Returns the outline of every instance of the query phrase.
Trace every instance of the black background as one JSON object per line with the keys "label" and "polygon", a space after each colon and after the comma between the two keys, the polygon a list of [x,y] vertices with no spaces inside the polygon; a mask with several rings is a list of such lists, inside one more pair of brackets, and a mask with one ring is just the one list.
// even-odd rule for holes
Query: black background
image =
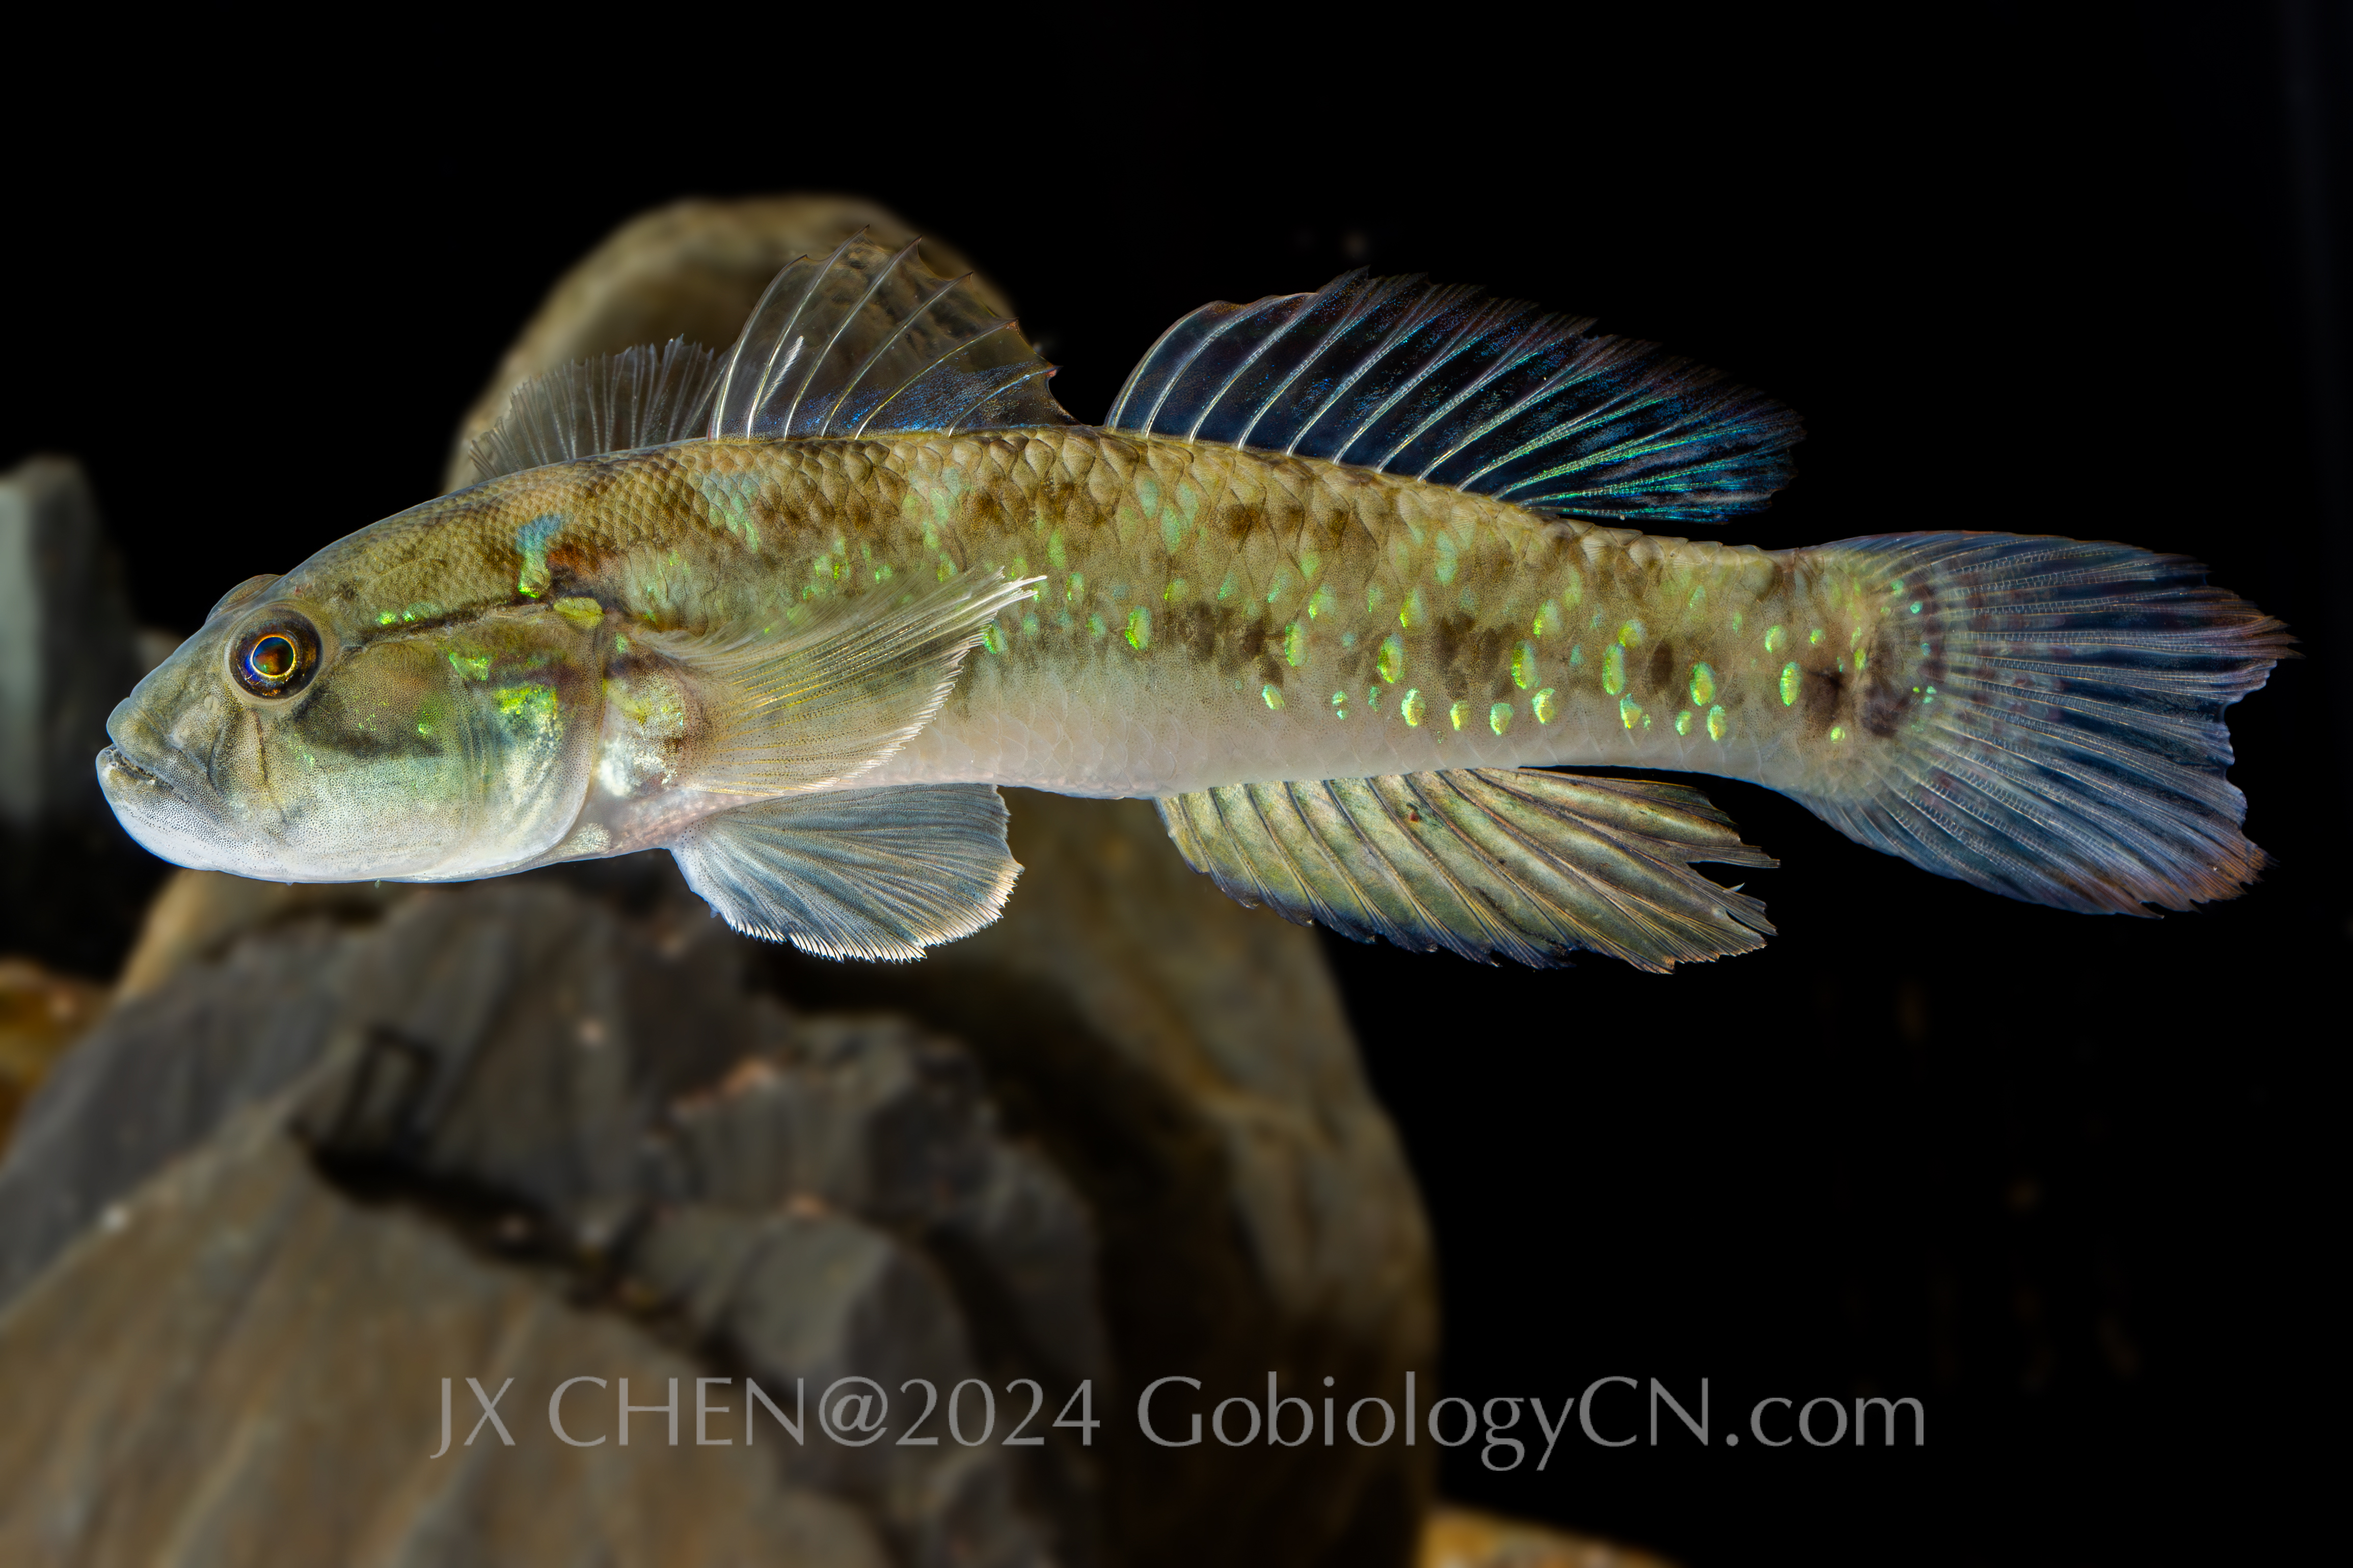
{"label": "black background", "polygon": [[[17,56],[0,265],[0,463],[58,449],[89,465],[147,621],[190,629],[221,590],[433,493],[452,426],[551,279],[627,216],[676,195],[829,188],[871,195],[966,251],[1018,300],[1073,413],[1093,418],[1158,330],[1197,303],[1314,287],[1352,261],[1485,284],[1668,343],[1791,402],[1809,421],[1796,485],[1731,536],[1775,547],[1906,528],[1975,527],[2106,537],[2191,554],[2296,630],[2306,652],[2233,715],[2251,833],[2280,863],[2240,902],[2159,921],[2079,918],[2003,901],[1866,852],[1759,788],[1710,790],[1785,867],[1753,877],[1782,932],[1764,953],[1656,978],[1597,962],[1541,975],[1330,942],[1377,1088],[1397,1116],[1434,1217],[1445,1283],[1447,1391],[1565,1398],[1607,1373],[1663,1379],[1687,1405],[1707,1377],[1717,1440],[1603,1450],[1567,1436],[1545,1472],[1485,1473],[1471,1447],[1445,1461],[1451,1496],[1649,1544],[1693,1563],[2136,1563],[2275,1546],[2322,1479],[2316,1434],[2339,1375],[2331,1074],[2345,1042],[2348,574],[2341,303],[2348,42],[2341,7],[2294,5],[2103,12],[1904,7],[1831,21],[1672,14],[1636,28],[1434,8],[1281,26],[1256,13],[869,15],[819,37],[789,13],[618,17],[603,32],[495,45],[440,13],[296,42],[283,34],[79,37]],[[1756,1400],[1862,1393],[1923,1398],[1928,1447],[1760,1450],[1746,1430]]]}

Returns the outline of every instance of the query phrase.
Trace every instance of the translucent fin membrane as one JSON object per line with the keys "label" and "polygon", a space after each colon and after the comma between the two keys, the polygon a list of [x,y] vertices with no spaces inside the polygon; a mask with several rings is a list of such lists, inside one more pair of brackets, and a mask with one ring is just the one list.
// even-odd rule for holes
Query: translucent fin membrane
{"label": "translucent fin membrane", "polygon": [[1515,770],[1469,769],[1369,778],[1226,786],[1161,799],[1161,817],[1187,861],[1245,905],[1265,904],[1299,923],[1320,923],[1357,942],[1379,936],[1410,950],[1446,950],[1482,963],[1503,957],[1535,967],[1558,966],[1572,949],[1591,949],[1651,971],[1756,949],[1771,931],[1760,901],[1718,885],[1688,868],[1702,860],[1768,868],[1776,862],[1738,837],[1736,828],[1696,790],[1679,785]]}
{"label": "translucent fin membrane", "polygon": [[866,240],[861,231],[824,258],[801,258],[782,269],[765,291],[725,359],[708,430],[712,437],[855,437],[900,430],[965,430],[1071,423],[1046,388],[1053,370],[1023,339],[1015,322],[992,311],[965,278],[942,279],[923,266],[913,242],[894,252]]}
{"label": "translucent fin membrane", "polygon": [[1798,796],[1851,837],[1936,872],[2010,897],[2079,911],[2138,913],[2233,897],[2256,878],[2267,857],[2241,833],[2245,800],[2223,775],[2232,756],[2222,712],[2262,684],[2292,641],[2282,625],[2224,590],[2209,586],[2199,563],[2116,544],[1995,534],[1947,533],[1848,541],[1827,550],[1863,552],[1921,650],[1913,689],[1873,693],[1868,728],[1898,743],[1865,746],[1858,755],[1866,783],[1836,797]]}
{"label": "translucent fin membrane", "polygon": [[813,789],[853,777],[891,755],[927,724],[947,697],[965,659],[1002,609],[1030,597],[1035,577],[1008,584],[997,568],[973,568],[897,605],[861,600],[788,634],[637,632],[632,640],[645,655],[668,658],[690,676],[702,702],[705,731],[687,780],[697,789],[754,795]]}
{"label": "translucent fin membrane", "polygon": [[470,450],[478,480],[599,454],[658,446],[702,436],[721,367],[715,353],[680,338],[659,347],[643,346],[559,367],[524,383],[515,390],[500,422],[476,438]]}
{"label": "translucent fin membrane", "polygon": [[1007,814],[997,790],[985,784],[953,784],[824,792],[762,802],[700,819],[670,847],[691,887],[737,931],[829,957],[906,961],[921,958],[925,948],[969,934],[997,919],[1020,869],[1006,845]]}
{"label": "translucent fin membrane", "polygon": [[1131,374],[1106,424],[1113,428],[1319,458],[1425,479],[1556,512],[1636,522],[1705,522],[1759,509],[1790,474],[1788,452],[1803,434],[1799,417],[1784,405],[1646,342],[1587,334],[1593,322],[1416,277],[1369,279],[1359,269],[1315,292],[1204,306],[1171,327]]}

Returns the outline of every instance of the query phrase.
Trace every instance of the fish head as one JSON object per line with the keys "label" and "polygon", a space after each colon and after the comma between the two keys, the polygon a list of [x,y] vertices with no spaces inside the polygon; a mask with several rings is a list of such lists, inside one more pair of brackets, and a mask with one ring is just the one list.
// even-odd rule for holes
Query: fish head
{"label": "fish head", "polygon": [[603,707],[598,611],[592,600],[499,607],[416,624],[375,625],[282,578],[257,578],[231,591],[204,625],[113,710],[97,767],[105,795],[128,831],[154,854],[182,865],[280,881],[459,879],[516,868],[543,856],[569,832],[584,803]]}

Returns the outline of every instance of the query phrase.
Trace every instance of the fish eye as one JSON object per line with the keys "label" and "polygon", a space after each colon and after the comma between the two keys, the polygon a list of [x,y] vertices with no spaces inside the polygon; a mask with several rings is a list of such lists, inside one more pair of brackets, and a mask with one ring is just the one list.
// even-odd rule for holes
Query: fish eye
{"label": "fish eye", "polygon": [[316,631],[305,616],[280,609],[269,614],[245,630],[231,646],[229,667],[231,676],[241,689],[252,696],[268,699],[289,697],[307,686],[318,668],[320,645]]}

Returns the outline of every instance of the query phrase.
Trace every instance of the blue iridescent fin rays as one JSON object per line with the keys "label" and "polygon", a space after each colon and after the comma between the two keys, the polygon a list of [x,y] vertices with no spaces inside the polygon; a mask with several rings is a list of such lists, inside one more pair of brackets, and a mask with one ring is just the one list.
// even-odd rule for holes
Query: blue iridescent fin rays
{"label": "blue iridescent fin rays", "polygon": [[1211,303],[1176,322],[1137,365],[1115,403],[1107,427],[1324,458],[1485,493],[1531,508],[1631,524],[1709,522],[1760,509],[1790,475],[1789,450],[1803,436],[1799,416],[1777,402],[1646,342],[1588,334],[1590,320],[1550,315],[1525,302],[1491,298],[1473,287],[1432,285],[1420,277],[1370,279],[1359,268],[1314,293],[1272,297],[1247,305]]}
{"label": "blue iridescent fin rays", "polygon": [[708,432],[712,437],[856,437],[890,431],[986,429],[1071,424],[1046,387],[1053,370],[1023,339],[1015,321],[994,313],[965,278],[941,279],[921,263],[913,242],[894,253],[866,239],[861,230],[824,258],[801,258],[780,271],[754,309],[724,361]]}

